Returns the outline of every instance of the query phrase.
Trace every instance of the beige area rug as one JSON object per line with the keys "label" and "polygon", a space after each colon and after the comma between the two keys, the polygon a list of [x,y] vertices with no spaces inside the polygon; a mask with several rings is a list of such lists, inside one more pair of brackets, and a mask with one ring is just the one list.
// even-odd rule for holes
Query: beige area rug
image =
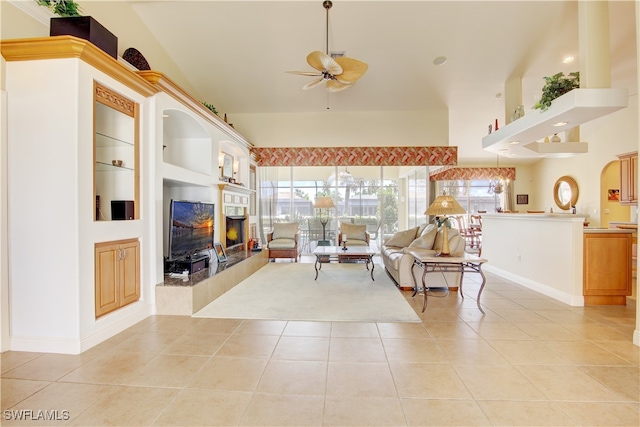
{"label": "beige area rug", "polygon": [[313,321],[390,322],[420,322],[420,319],[387,275],[382,266],[376,265],[373,282],[364,264],[323,264],[316,281],[314,265],[307,263],[269,263],[254,274],[194,314],[192,317]]}

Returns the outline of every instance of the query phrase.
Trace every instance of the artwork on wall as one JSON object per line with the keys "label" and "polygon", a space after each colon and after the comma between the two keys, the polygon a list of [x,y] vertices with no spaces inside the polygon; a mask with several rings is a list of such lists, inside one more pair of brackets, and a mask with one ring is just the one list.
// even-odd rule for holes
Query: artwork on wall
{"label": "artwork on wall", "polygon": [[230,155],[225,153],[223,156],[222,175],[223,177],[232,178],[233,176],[233,160],[234,162],[233,156]]}
{"label": "artwork on wall", "polygon": [[619,189],[608,189],[608,200],[611,201],[619,201],[620,199],[620,193]]}
{"label": "artwork on wall", "polygon": [[223,262],[227,261],[227,256],[225,252],[224,248],[220,242],[216,242],[215,244],[214,242],[214,250],[216,254],[218,261],[219,262]]}
{"label": "artwork on wall", "polygon": [[516,203],[520,205],[521,204],[528,204],[528,194],[518,194],[516,197]]}

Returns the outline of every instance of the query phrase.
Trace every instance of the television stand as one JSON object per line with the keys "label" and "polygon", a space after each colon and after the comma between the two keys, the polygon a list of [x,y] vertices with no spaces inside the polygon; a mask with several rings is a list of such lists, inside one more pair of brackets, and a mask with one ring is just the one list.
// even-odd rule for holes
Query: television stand
{"label": "television stand", "polygon": [[210,259],[208,255],[194,255],[178,259],[169,263],[173,265],[169,268],[169,272],[173,272],[180,273],[187,270],[189,275],[198,272],[209,267],[209,263]]}

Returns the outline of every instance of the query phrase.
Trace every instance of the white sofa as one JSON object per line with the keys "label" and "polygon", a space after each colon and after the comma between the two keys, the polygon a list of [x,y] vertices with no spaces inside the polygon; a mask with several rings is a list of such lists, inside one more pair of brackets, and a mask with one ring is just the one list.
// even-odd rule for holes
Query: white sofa
{"label": "white sofa", "polygon": [[[401,290],[413,290],[414,282],[411,274],[414,257],[408,253],[413,250],[435,254],[441,250],[443,237],[442,230],[438,230],[434,224],[430,224],[395,233],[383,243],[381,254],[385,268]],[[429,273],[425,279],[429,287],[448,287],[452,290],[457,290],[460,282],[460,273],[449,272],[447,273]],[[450,254],[464,254],[465,241],[456,229],[448,229]],[[416,283],[421,287],[422,270],[416,267],[413,271],[416,278]]]}

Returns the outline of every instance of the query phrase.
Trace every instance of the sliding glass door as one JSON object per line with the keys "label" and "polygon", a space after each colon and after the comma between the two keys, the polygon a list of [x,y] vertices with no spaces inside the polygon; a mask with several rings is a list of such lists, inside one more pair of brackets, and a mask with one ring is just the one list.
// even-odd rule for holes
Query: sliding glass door
{"label": "sliding glass door", "polygon": [[[330,240],[332,244],[336,244],[336,238],[341,222],[365,224],[371,236],[372,244],[379,248],[384,234],[389,234],[397,231],[398,217],[398,179],[393,174],[397,172],[394,167],[372,167],[366,166],[342,167],[260,167],[260,195],[261,207],[260,211],[263,234],[271,230],[274,222],[294,221],[299,223],[302,248],[306,252],[312,251],[318,240]],[[332,200],[335,207],[327,209],[314,208],[315,201],[320,196],[329,196]],[[320,217],[328,217],[323,230]]]}

